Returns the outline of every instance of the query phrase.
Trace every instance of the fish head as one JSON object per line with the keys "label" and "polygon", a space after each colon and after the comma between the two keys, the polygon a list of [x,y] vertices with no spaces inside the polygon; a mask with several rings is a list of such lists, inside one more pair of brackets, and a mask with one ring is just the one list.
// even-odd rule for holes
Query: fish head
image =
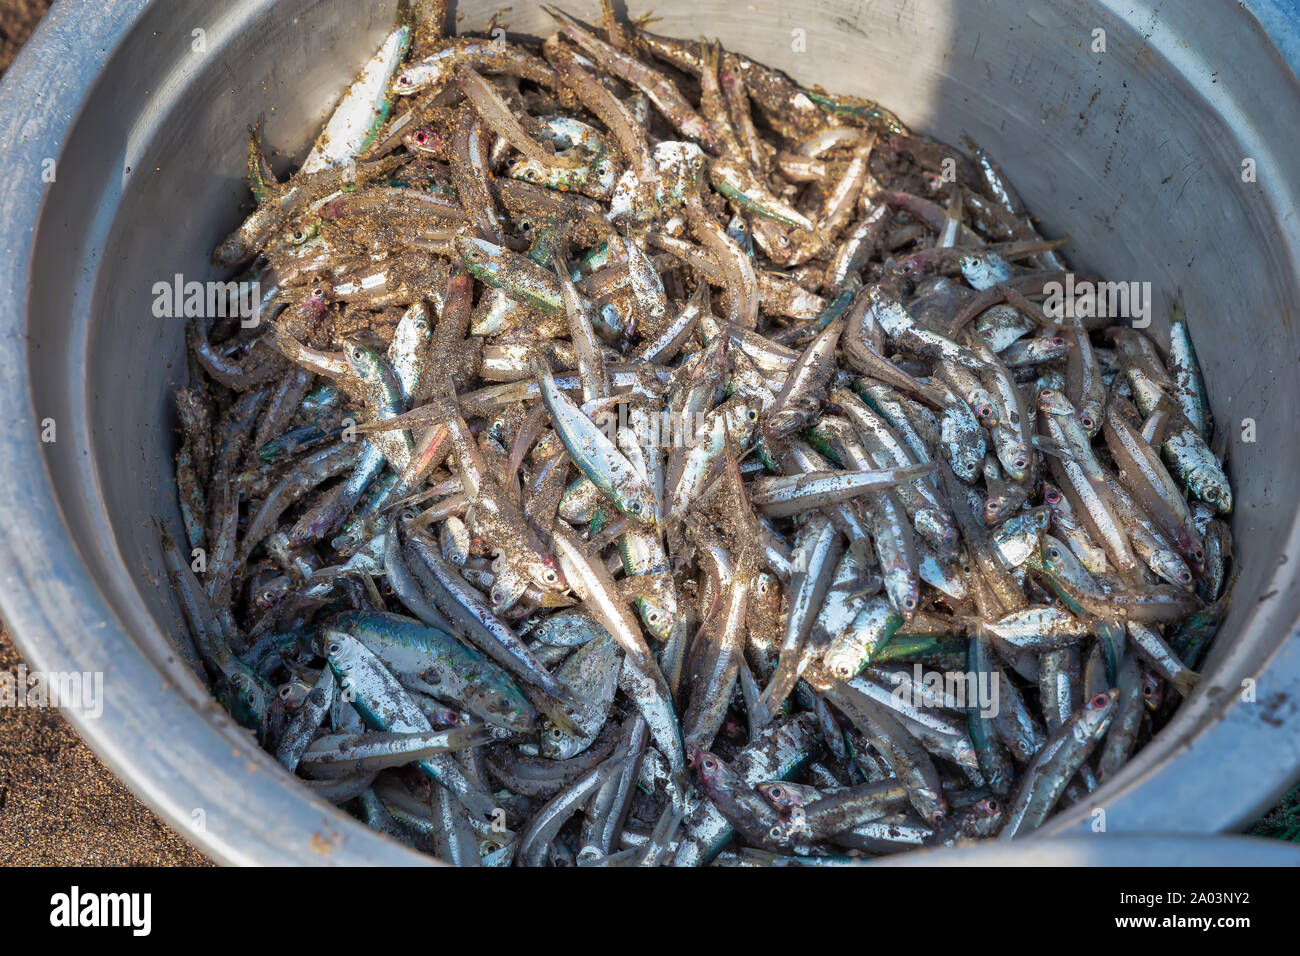
{"label": "fish head", "polygon": [[1008,510],[1008,495],[991,492],[985,499],[982,511],[982,517],[985,523],[991,526],[997,524],[1007,516]]}
{"label": "fish head", "polygon": [[548,759],[557,760],[567,759],[575,755],[579,742],[573,737],[548,719],[543,719],[539,738],[539,752]]}
{"label": "fish head", "polygon": [[1141,694],[1145,705],[1148,709],[1153,711],[1158,709],[1163,701],[1164,689],[1164,681],[1156,674],[1150,671],[1144,671],[1142,678]]}
{"label": "fish head", "polygon": [[623,511],[631,517],[647,525],[655,525],[661,520],[658,505],[653,495],[646,487],[639,485],[624,491],[620,494]]}
{"label": "fish head", "polygon": [[[981,387],[972,391],[968,403],[977,420],[986,427],[991,427],[1000,423],[996,408],[990,393]],[[1005,469],[1007,463],[1003,462]]]}
{"label": "fish head", "polygon": [[963,828],[968,835],[975,837],[985,837],[993,835],[999,827],[1003,817],[1004,807],[1001,801],[993,795],[982,799],[971,807]]}
{"label": "fish head", "polygon": [[375,381],[379,379],[382,373],[382,358],[376,350],[361,343],[353,341],[346,341],[344,347],[344,354],[349,365],[360,378],[366,381]]}
{"label": "fish head", "polygon": [[1162,549],[1154,554],[1151,560],[1153,568],[1160,577],[1177,587],[1189,590],[1194,589],[1194,579],[1191,571],[1186,564],[1177,554],[1170,550]]}
{"label": "fish head", "polygon": [[545,591],[560,592],[566,590],[568,586],[566,578],[559,562],[553,557],[549,555],[539,555],[536,559],[529,561],[525,567],[525,572],[528,578],[537,586]]}
{"label": "fish head", "polygon": [[280,701],[287,712],[294,713],[301,708],[311,689],[310,685],[298,678],[294,678],[276,687],[275,691],[276,699]]}
{"label": "fish head", "polygon": [[638,613],[647,630],[658,640],[667,641],[671,635],[676,620],[676,600],[673,594],[666,592],[665,593],[639,597],[636,601]]}
{"label": "fish head", "polygon": [[390,88],[392,93],[399,96],[407,96],[418,92],[426,88],[433,82],[434,78],[428,68],[417,64],[400,71],[393,79]]}
{"label": "fish head", "polygon": [[781,782],[767,782],[758,784],[755,789],[775,808],[781,811],[786,812],[801,802],[796,792]]}
{"label": "fish head", "polygon": [[916,788],[909,793],[915,807],[930,826],[939,827],[947,820],[948,812],[946,800],[938,793],[927,788]]}
{"label": "fish head", "polygon": [[698,749],[692,752],[691,762],[699,778],[701,784],[707,792],[715,793],[731,788],[733,774],[723,761],[716,755],[706,750]]}
{"label": "fish head", "polygon": [[1118,698],[1118,690],[1113,688],[1094,695],[1084,707],[1077,732],[1085,738],[1099,738],[1108,727]]}
{"label": "fish head", "polygon": [[1192,468],[1187,475],[1187,484],[1197,496],[1217,510],[1220,515],[1232,514],[1233,500],[1231,489],[1220,479],[1217,470]]}
{"label": "fish head", "polygon": [[1062,392],[1052,387],[1043,387],[1038,390],[1036,397],[1039,410],[1051,415],[1063,415],[1070,416],[1074,415],[1075,411],[1073,406]]}
{"label": "fish head", "polygon": [[844,649],[828,655],[825,660],[825,665],[837,679],[847,681],[854,677],[859,669],[860,662],[858,656],[848,649]]}
{"label": "fish head", "polygon": [[223,702],[234,719],[242,726],[256,731],[260,740],[264,740],[272,701],[276,699],[276,692],[258,673],[240,662],[236,662],[234,667],[225,677],[226,688]]}
{"label": "fish head", "polygon": [[322,221],[319,217],[306,224],[300,223],[296,224],[283,235],[283,242],[287,245],[293,247],[301,247],[317,236],[320,230]]}
{"label": "fish head", "polygon": [[403,135],[403,142],[410,153],[439,156],[445,155],[446,145],[444,137],[434,130],[427,128],[421,128]]}

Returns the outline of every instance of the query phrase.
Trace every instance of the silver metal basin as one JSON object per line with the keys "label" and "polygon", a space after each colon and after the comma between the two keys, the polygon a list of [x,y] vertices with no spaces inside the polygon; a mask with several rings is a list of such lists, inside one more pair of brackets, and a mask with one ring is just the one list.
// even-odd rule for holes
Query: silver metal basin
{"label": "silver metal basin", "polygon": [[[211,279],[208,253],[247,210],[242,130],[262,112],[282,166],[302,155],[333,101],[391,24],[394,0],[105,0],[57,4],[0,88],[0,139],[10,155],[0,186],[0,539],[0,610],[33,669],[104,673],[103,715],[69,714],[89,743],[140,797],[214,859],[231,863],[414,863],[424,858],[371,832],[300,788],[254,745],[175,659],[167,634],[183,625],[162,573],[150,515],[178,521],[171,475],[175,436],[169,394],[185,377],[183,321],[154,318],[152,288],[158,281]],[[1300,85],[1248,11],[1228,0],[1191,4],[1106,0],[820,0],[804,3],[654,0],[663,34],[715,37],[806,82],[880,99],[914,127],[951,142],[966,130],[999,158],[1049,235],[1069,234],[1071,263],[1113,279],[1151,282],[1157,303],[1182,287],[1217,417],[1231,425],[1241,575],[1233,610],[1208,662],[1208,677],[1171,723],[1116,780],[1048,826],[1050,833],[1087,832],[1101,806],[1108,832],[1210,833],[1241,828],[1274,800],[1300,771],[1300,591],[1296,587],[1300,445],[1296,438],[1300,241],[1295,157],[1300,155]],[[545,13],[516,2],[509,26],[520,33],[547,33]],[[498,0],[457,3],[464,28],[483,26]],[[574,0],[572,12],[593,18],[595,3]],[[1254,420],[1257,442],[1241,442],[1244,419]],[[55,441],[40,441],[45,420],[54,421]],[[1093,52],[1095,30],[1104,30],[1106,52]],[[1248,158],[1256,181],[1242,181]]]}

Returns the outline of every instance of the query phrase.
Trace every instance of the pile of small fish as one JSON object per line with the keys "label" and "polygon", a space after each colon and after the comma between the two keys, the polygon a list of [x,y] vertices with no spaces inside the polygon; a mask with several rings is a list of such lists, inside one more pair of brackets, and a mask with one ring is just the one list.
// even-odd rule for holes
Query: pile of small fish
{"label": "pile of small fish", "polygon": [[1167,360],[1145,334],[1050,296],[1070,275],[989,155],[970,141],[965,154],[913,133],[877,103],[809,88],[708,40],[675,40],[615,18],[607,2],[598,28],[546,7],[558,30],[540,43],[444,33],[444,3],[404,5],[397,26],[343,97],[301,168],[282,183],[264,153],[260,123],[248,132],[248,175],[257,208],[213,255],[262,289],[254,321],[193,321],[188,329],[191,382],[176,395],[182,440],[176,468],[185,542],[162,530],[165,560],[189,625],[179,647],[237,721],[310,789],[405,843],[461,865],[842,864],[920,846],[1027,833],[1113,776],[1192,688],[1231,591],[1230,493],[1181,303],[1175,300]]}

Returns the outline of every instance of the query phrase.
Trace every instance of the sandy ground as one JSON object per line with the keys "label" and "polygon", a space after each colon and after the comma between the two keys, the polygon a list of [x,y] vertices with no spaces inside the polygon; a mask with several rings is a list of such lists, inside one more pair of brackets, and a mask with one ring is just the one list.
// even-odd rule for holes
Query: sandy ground
{"label": "sandy ground", "polygon": [[[55,711],[0,707],[0,865],[209,865],[206,859],[166,827],[151,811],[136,800],[78,737],[70,724]],[[0,76],[6,69],[49,5],[49,0],[0,0]],[[21,660],[8,635],[0,631],[0,672],[13,671]]]}
{"label": "sandy ground", "polygon": [[[118,782],[57,711],[0,707],[0,865],[206,865],[205,858],[169,829]],[[0,671],[14,671],[21,661],[7,634],[0,634]]]}

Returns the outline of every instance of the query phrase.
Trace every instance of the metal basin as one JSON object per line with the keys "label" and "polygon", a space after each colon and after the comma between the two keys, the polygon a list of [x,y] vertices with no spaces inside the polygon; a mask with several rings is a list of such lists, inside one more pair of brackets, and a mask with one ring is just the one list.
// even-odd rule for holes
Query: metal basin
{"label": "metal basin", "polygon": [[[268,142],[301,158],[331,103],[391,24],[394,0],[106,0],[56,6],[0,89],[0,141],[8,145],[10,173],[0,184],[0,529],[0,610],[33,669],[104,673],[103,714],[69,714],[91,745],[137,794],[215,860],[232,863],[412,863],[424,860],[310,796],[255,747],[176,660],[167,635],[183,625],[162,573],[150,515],[178,521],[171,476],[175,437],[169,394],[184,378],[183,321],[153,317],[154,283],[215,278],[207,256],[245,209],[243,127],[265,112]],[[1274,800],[1300,769],[1300,593],[1296,586],[1298,445],[1292,424],[1300,401],[1296,326],[1300,240],[1293,158],[1300,154],[1300,86],[1249,12],[1228,0],[1194,5],[1046,0],[1026,7],[1010,0],[824,0],[798,4],[655,0],[660,32],[682,36],[712,35],[809,83],[880,99],[915,127],[952,142],[964,129],[997,155],[1050,236],[1069,233],[1072,264],[1114,279],[1151,282],[1157,303],[1182,287],[1218,418],[1230,424],[1241,572],[1236,603],[1208,662],[1207,678],[1173,721],[1116,780],[1050,824],[1049,832],[1085,831],[1103,808],[1107,832],[1209,833],[1240,828]],[[511,30],[539,35],[549,29],[541,9],[516,3]],[[484,25],[496,1],[457,3],[464,27]],[[1241,442],[1244,419],[1253,419],[1257,442]],[[1106,52],[1093,52],[1094,30],[1104,30]],[[581,0],[572,12],[592,17],[594,4]],[[52,420],[55,441],[39,437]]]}

